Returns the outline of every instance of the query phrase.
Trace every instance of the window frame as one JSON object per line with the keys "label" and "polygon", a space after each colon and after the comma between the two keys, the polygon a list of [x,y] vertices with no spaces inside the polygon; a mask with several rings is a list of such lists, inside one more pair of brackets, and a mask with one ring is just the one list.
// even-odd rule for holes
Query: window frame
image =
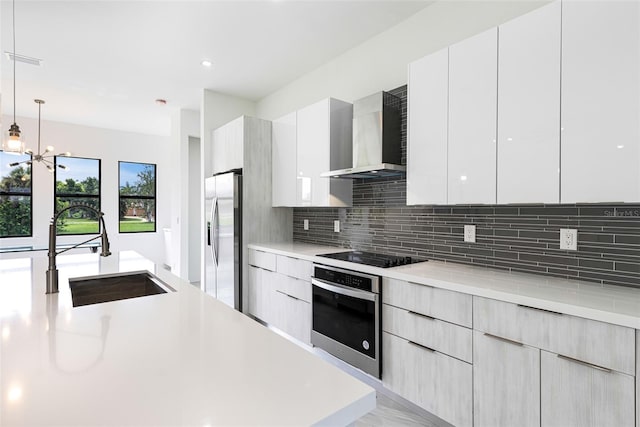
{"label": "window frame", "polygon": [[[118,234],[156,233],[157,231],[157,164],[155,163],[128,161],[119,160],[118,163],[118,216]],[[153,230],[127,231],[121,231],[120,206],[122,199],[153,200],[154,208],[154,213]],[[154,181],[153,196],[146,196],[122,195],[120,186],[121,178],[121,167],[122,163],[145,165],[153,166],[154,176]]]}
{"label": "window frame", "polygon": [[[33,154],[29,154],[29,163],[28,163],[30,170],[30,184],[29,193],[9,192],[4,191],[0,189],[0,196],[14,196],[29,197],[30,215],[29,225],[30,233],[21,235],[12,235],[0,236],[0,239],[9,238],[28,238],[33,237]],[[2,149],[0,152],[5,153]]]}
{"label": "window frame", "polygon": [[[98,211],[102,213],[102,202],[101,198],[102,192],[102,159],[98,158],[83,157],[77,156],[54,156],[54,168],[53,191],[54,210],[57,215],[57,211],[55,210],[56,202],[58,197],[83,199],[90,198],[97,198],[98,202]],[[58,195],[57,190],[58,160],[58,157],[67,159],[69,158],[85,160],[98,160],[98,196],[74,193],[71,195]],[[58,233],[56,230],[56,236],[71,236],[92,235],[101,233],[102,229],[102,224],[98,219],[98,229],[96,232],[78,233]]]}

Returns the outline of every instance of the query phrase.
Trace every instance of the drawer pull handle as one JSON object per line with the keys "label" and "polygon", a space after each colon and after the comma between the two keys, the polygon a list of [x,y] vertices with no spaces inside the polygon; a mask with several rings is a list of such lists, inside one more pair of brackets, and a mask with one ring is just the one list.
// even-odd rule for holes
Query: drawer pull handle
{"label": "drawer pull handle", "polygon": [[422,349],[426,350],[430,352],[435,352],[437,351],[433,349],[415,342],[413,341],[408,341],[409,344],[416,346]]}
{"label": "drawer pull handle", "polygon": [[406,282],[410,284],[419,286],[433,289],[435,287],[427,284],[426,284],[411,282]]}
{"label": "drawer pull handle", "polygon": [[523,346],[523,344],[519,342],[508,339],[498,336],[487,333],[484,333],[485,336],[501,341],[507,343],[518,346]]}
{"label": "drawer pull handle", "polygon": [[293,296],[279,290],[277,290],[275,291],[286,296],[295,300],[299,300],[299,298]]}
{"label": "drawer pull handle", "polygon": [[558,354],[557,357],[561,359],[576,363],[585,366],[605,372],[609,373],[613,372],[611,371],[613,370],[606,368],[586,362],[577,359],[562,355]]}
{"label": "drawer pull handle", "polygon": [[433,317],[420,313],[413,311],[408,311],[408,313],[413,315],[435,321],[436,319]]}
{"label": "drawer pull handle", "polygon": [[558,312],[529,306],[520,304],[518,304],[518,308],[519,307],[532,310],[540,311],[561,316],[564,314],[559,312]]}

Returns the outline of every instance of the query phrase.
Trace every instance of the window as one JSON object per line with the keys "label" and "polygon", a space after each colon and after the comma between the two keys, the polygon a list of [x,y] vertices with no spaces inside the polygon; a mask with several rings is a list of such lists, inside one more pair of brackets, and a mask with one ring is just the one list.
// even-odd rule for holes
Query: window
{"label": "window", "polygon": [[120,161],[119,166],[119,230],[121,233],[142,232],[156,232],[155,220],[156,214],[156,165],[143,163],[125,162]]}
{"label": "window", "polygon": [[0,151],[0,237],[28,237],[32,236],[32,196],[31,163],[25,163],[15,166],[9,165],[31,160],[31,155],[27,154],[21,155],[12,154]]}
{"label": "window", "polygon": [[[101,161],[97,159],[73,157],[59,157],[55,156],[55,211],[59,212],[66,208],[79,205],[89,206],[100,211],[100,191]],[[95,213],[86,209],[72,208],[59,217],[57,225],[57,235],[96,234],[100,232],[99,218]],[[63,165],[64,169],[56,166]]]}

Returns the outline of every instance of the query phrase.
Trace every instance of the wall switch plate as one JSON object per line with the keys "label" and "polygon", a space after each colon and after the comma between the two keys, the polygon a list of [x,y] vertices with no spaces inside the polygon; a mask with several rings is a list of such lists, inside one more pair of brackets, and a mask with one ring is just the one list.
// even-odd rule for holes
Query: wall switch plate
{"label": "wall switch plate", "polygon": [[466,242],[475,243],[476,241],[476,226],[474,225],[464,225],[464,241]]}
{"label": "wall switch plate", "polygon": [[304,230],[309,230],[309,221],[308,219],[304,219],[303,222],[303,226]]}
{"label": "wall switch plate", "polygon": [[560,249],[567,250],[577,250],[577,229],[560,229]]}
{"label": "wall switch plate", "polygon": [[334,220],[334,232],[340,232],[340,221],[338,220]]}

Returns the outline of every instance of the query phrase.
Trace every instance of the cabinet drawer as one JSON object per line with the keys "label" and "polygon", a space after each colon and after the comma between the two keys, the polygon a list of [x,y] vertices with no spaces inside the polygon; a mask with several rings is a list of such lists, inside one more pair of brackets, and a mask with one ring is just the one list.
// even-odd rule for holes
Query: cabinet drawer
{"label": "cabinet drawer", "polygon": [[273,295],[273,302],[275,307],[277,307],[277,313],[273,314],[271,324],[272,325],[289,335],[306,344],[310,344],[311,320],[311,304],[302,300],[293,298],[283,293],[276,290]]}
{"label": "cabinet drawer", "polygon": [[295,258],[279,255],[278,254],[276,261],[276,272],[307,281],[310,281],[313,271],[312,262]]}
{"label": "cabinet drawer", "polygon": [[383,331],[393,334],[404,339],[409,340],[467,362],[472,363],[472,330],[437,319],[388,305],[383,304],[382,317]]}
{"label": "cabinet drawer", "polygon": [[249,249],[248,253],[249,257],[248,264],[258,267],[273,271],[276,271],[276,255],[272,253],[251,249]]}
{"label": "cabinet drawer", "polygon": [[311,282],[280,274],[274,274],[275,286],[276,290],[295,298],[311,304],[312,293]]}
{"label": "cabinet drawer", "polygon": [[396,336],[383,332],[383,384],[389,389],[454,425],[460,427],[472,425],[472,366],[466,363],[438,352],[428,350]]}
{"label": "cabinet drawer", "polygon": [[634,377],[614,371],[607,371],[561,357],[557,354],[541,351],[541,425],[547,427],[581,426],[590,427],[608,426],[613,427],[634,427],[635,423],[634,404]]}
{"label": "cabinet drawer", "polygon": [[635,333],[634,329],[533,308],[480,297],[473,297],[473,320],[475,329],[518,342],[628,374],[634,376],[635,364]]}
{"label": "cabinet drawer", "polygon": [[382,298],[384,303],[439,319],[454,323],[471,328],[472,324],[472,297],[469,295],[428,286],[383,277],[383,293]]}

